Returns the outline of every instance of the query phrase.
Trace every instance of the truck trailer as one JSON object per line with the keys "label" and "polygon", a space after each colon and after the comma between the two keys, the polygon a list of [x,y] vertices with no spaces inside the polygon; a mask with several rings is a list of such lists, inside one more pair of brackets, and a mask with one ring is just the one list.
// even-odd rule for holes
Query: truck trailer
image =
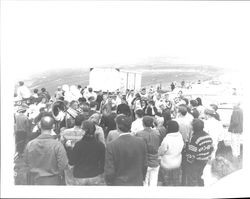
{"label": "truck trailer", "polygon": [[141,87],[141,79],[142,75],[140,72],[130,71],[125,70],[117,68],[90,68],[89,75],[89,86],[91,86],[95,92],[101,90],[105,92],[109,91],[110,92],[114,92],[118,90],[121,92],[125,92],[127,90],[125,89],[134,90],[139,90]]}

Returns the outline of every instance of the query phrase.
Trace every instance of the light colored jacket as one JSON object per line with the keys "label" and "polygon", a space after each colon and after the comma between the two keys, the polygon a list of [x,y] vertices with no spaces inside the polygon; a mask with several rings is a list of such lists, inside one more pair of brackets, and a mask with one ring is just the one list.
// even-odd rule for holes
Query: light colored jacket
{"label": "light colored jacket", "polygon": [[182,136],[179,131],[174,133],[170,133],[166,135],[162,142],[160,147],[159,148],[158,152],[161,159],[161,166],[166,169],[172,169],[180,167],[182,158],[182,154],[181,154],[184,144],[182,137]]}

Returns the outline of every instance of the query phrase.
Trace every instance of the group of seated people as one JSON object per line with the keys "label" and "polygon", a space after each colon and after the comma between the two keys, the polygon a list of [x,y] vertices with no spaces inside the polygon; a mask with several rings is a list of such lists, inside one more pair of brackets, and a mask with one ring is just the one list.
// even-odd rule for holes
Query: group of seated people
{"label": "group of seated people", "polygon": [[[101,92],[95,93],[91,87],[83,88],[79,86],[74,88],[74,93],[67,89],[59,87],[54,96],[50,97],[50,93],[44,94],[44,89],[36,97],[23,99],[38,99],[40,95],[41,101],[28,100],[28,104],[20,106],[15,115],[15,126],[16,148],[19,157],[23,157],[27,168],[27,184],[40,185],[90,185],[149,186],[204,186],[212,184],[221,178],[237,169],[236,163],[240,155],[239,147],[227,146],[223,143],[225,129],[220,121],[220,117],[217,112],[218,106],[212,104],[208,107],[203,106],[201,98],[193,99],[187,99],[181,93],[174,99],[170,99],[168,93],[164,94],[143,88],[138,93],[132,90],[123,95],[119,92],[110,94]],[[231,133],[242,134],[242,122],[238,125],[232,122],[236,116],[241,117],[240,106],[236,106],[229,129]],[[33,110],[39,108],[39,112],[30,111],[31,106]],[[62,117],[55,117],[61,113]]]}

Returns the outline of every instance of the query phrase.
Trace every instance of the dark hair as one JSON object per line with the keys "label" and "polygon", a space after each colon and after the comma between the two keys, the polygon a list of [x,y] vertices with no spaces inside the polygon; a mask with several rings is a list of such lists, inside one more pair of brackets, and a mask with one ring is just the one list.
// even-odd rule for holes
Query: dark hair
{"label": "dark hair", "polygon": [[145,114],[143,110],[141,109],[137,109],[135,112],[136,115],[140,118],[142,118],[144,115]]}
{"label": "dark hair", "polygon": [[164,111],[162,115],[164,119],[163,127],[164,126],[166,129],[167,127],[167,122],[171,120],[172,119],[171,115],[171,111],[169,110],[165,110],[167,111]]}
{"label": "dark hair", "polygon": [[85,131],[85,136],[84,134],[83,138],[86,137],[91,138],[95,138],[95,133],[96,129],[95,125],[92,121],[86,120],[82,122],[81,128]]}
{"label": "dark hair", "polygon": [[127,116],[130,116],[131,115],[131,111],[129,106],[128,105],[123,103],[123,104],[118,105],[117,108],[117,114],[123,114]]}
{"label": "dark hair", "polygon": [[72,100],[70,103],[70,107],[71,106],[75,103],[77,103],[77,101],[76,100]]}
{"label": "dark hair", "polygon": [[77,87],[78,89],[82,88],[81,85],[78,85]]}
{"label": "dark hair", "polygon": [[47,115],[47,116],[42,117],[40,122],[41,126],[41,129],[44,130],[51,130],[53,127],[54,123],[54,119],[50,116]]}
{"label": "dark hair", "polygon": [[45,88],[41,88],[41,91],[44,92],[47,90]]}
{"label": "dark hair", "polygon": [[90,86],[88,89],[89,92],[92,92],[93,90]]}
{"label": "dark hair", "polygon": [[169,122],[168,120],[167,129],[167,133],[171,133],[178,132],[179,131],[179,127],[178,122],[174,121],[175,120],[170,120]]}
{"label": "dark hair", "polygon": [[180,114],[181,112],[181,115],[185,116],[187,113],[187,107],[184,105],[180,105],[178,111]]}
{"label": "dark hair", "polygon": [[197,107],[198,105],[198,101],[196,100],[190,100],[190,104],[194,107]]}
{"label": "dark hair", "polygon": [[77,126],[81,126],[82,122],[86,119],[85,115],[81,114],[79,115],[77,115],[75,119],[75,125]]}
{"label": "dark hair", "polygon": [[203,131],[204,127],[204,122],[202,120],[195,118],[194,118],[192,122],[193,130],[194,133]]}
{"label": "dark hair", "polygon": [[81,97],[77,100],[81,103],[88,101],[85,99],[87,98],[82,97]]}
{"label": "dark hair", "polygon": [[38,93],[38,89],[37,88],[33,90],[34,93]]}
{"label": "dark hair", "polygon": [[143,119],[143,125],[146,127],[153,127],[154,121],[153,117],[149,116],[144,116]]}
{"label": "dark hair", "polygon": [[115,105],[113,106],[111,106],[111,111],[116,111],[117,110],[117,106]]}
{"label": "dark hair", "polygon": [[98,103],[94,101],[91,101],[90,104],[90,108],[93,108],[98,105]]}
{"label": "dark hair", "polygon": [[22,86],[24,85],[24,82],[23,81],[19,81],[19,85]]}
{"label": "dark hair", "polygon": [[187,106],[189,104],[189,100],[187,98],[183,98],[183,99],[185,102]]}
{"label": "dark hair", "polygon": [[132,122],[131,118],[126,116],[122,114],[118,115],[115,119],[116,124],[118,129],[121,131],[125,133],[125,132],[129,132],[131,129]]}
{"label": "dark hair", "polygon": [[202,102],[201,98],[197,97],[196,99],[198,103],[198,107],[199,106],[201,105],[202,107]]}

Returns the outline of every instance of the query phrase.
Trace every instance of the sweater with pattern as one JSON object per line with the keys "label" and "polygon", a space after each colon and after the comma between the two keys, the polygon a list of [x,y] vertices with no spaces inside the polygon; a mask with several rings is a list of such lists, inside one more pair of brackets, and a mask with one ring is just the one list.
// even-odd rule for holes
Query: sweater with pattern
{"label": "sweater with pattern", "polygon": [[211,137],[204,131],[198,133],[194,133],[189,144],[188,143],[186,154],[187,162],[192,163],[196,160],[205,161],[209,160],[210,157],[213,150],[213,142]]}

